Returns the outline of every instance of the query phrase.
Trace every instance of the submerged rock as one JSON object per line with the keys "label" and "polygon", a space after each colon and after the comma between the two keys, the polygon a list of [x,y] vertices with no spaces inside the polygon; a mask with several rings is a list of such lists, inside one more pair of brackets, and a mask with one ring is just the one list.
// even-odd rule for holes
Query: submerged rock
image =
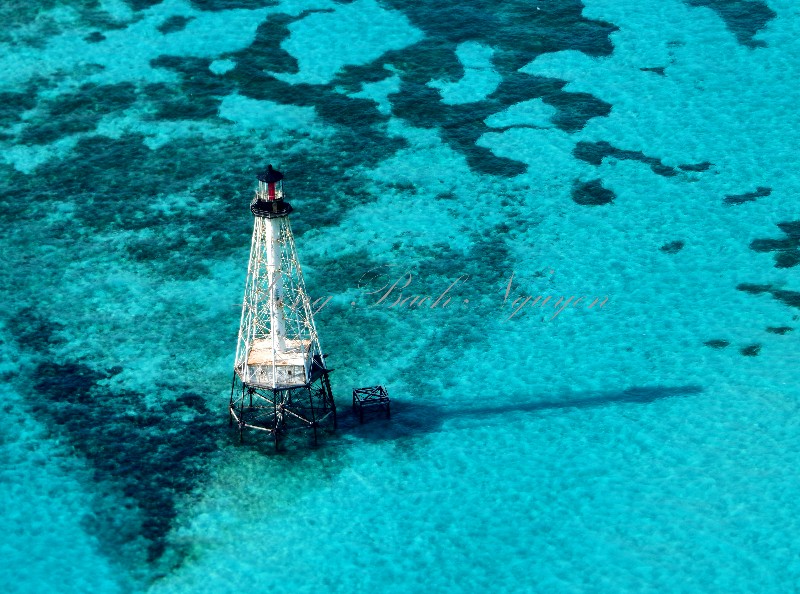
{"label": "submerged rock", "polygon": [[673,254],[678,252],[685,246],[684,242],[680,240],[676,240],[662,245],[659,249],[666,253]]}
{"label": "submerged rock", "polygon": [[615,192],[603,187],[601,179],[596,179],[588,182],[575,181],[572,188],[572,198],[575,203],[586,206],[592,206],[603,205],[611,203],[616,197]]}
{"label": "submerged rock", "polygon": [[740,349],[740,353],[745,356],[753,357],[759,354],[761,348],[761,344],[754,344]]}

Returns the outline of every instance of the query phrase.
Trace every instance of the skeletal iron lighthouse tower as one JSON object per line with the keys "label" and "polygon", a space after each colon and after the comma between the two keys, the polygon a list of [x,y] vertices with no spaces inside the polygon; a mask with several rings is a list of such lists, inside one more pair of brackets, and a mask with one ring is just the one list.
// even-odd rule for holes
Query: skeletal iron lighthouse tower
{"label": "skeletal iron lighthouse tower", "polygon": [[287,432],[298,429],[312,429],[316,443],[318,427],[331,423],[336,429],[336,411],[326,367],[296,251],[288,216],[293,207],[283,199],[283,174],[269,166],[266,171],[257,175],[259,183],[250,207],[255,218],[235,362],[229,410],[230,421],[238,424],[241,440],[245,428],[261,430],[271,435],[277,448],[280,440]]}

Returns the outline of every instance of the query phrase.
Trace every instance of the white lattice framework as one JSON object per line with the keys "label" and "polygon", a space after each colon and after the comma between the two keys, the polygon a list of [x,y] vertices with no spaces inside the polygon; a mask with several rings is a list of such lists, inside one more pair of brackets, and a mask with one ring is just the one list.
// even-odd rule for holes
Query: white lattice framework
{"label": "white lattice framework", "polygon": [[336,430],[336,409],[326,366],[314,320],[311,302],[306,291],[288,216],[293,208],[284,200],[282,182],[283,174],[270,167],[258,176],[259,186],[249,209],[255,217],[233,374],[229,411],[231,425],[237,423],[241,441],[245,429],[257,429],[271,434],[277,448],[281,439],[296,429],[311,429],[316,443],[318,429],[331,423]]}
{"label": "white lattice framework", "polygon": [[[278,389],[309,384],[312,380],[312,366],[316,359],[318,367],[325,367],[310,300],[306,291],[288,216],[272,218],[255,216],[245,292],[243,302],[235,363],[235,372],[244,384],[261,388]],[[260,184],[254,202],[259,199],[266,200],[266,184]]]}

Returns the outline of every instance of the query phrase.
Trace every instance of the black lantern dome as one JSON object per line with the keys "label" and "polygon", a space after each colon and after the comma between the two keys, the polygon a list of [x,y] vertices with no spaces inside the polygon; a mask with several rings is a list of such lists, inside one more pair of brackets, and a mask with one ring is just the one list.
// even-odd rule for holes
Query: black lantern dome
{"label": "black lantern dome", "polygon": [[262,172],[257,174],[257,179],[262,182],[267,183],[275,183],[282,180],[284,176],[281,172],[273,168],[271,164],[269,164],[266,170]]}
{"label": "black lantern dome", "polygon": [[283,199],[283,193],[282,182],[284,175],[270,164],[265,171],[258,173],[256,177],[259,181],[259,188],[254,199],[251,203],[250,210],[256,217],[275,218],[286,216],[292,211],[291,205]]}

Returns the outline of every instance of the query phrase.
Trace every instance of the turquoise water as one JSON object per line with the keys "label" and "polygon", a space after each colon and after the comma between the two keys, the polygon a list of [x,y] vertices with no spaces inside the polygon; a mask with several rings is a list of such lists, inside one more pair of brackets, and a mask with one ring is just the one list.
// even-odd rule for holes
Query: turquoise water
{"label": "turquoise water", "polygon": [[[0,458],[0,587],[5,592],[660,592],[794,592],[800,584],[796,536],[800,527],[798,352],[800,308],[800,182],[796,155],[800,140],[800,6],[791,0],[610,0],[511,2],[168,0],[13,0],[0,5],[0,156],[3,419]],[[297,246],[309,291],[320,307],[316,320],[342,418],[339,431],[316,449],[297,439],[277,454],[255,435],[238,444],[226,411],[252,222],[247,206],[257,171],[270,161],[285,173]],[[352,387],[384,383],[393,398],[393,419],[356,423],[348,407]]]}

